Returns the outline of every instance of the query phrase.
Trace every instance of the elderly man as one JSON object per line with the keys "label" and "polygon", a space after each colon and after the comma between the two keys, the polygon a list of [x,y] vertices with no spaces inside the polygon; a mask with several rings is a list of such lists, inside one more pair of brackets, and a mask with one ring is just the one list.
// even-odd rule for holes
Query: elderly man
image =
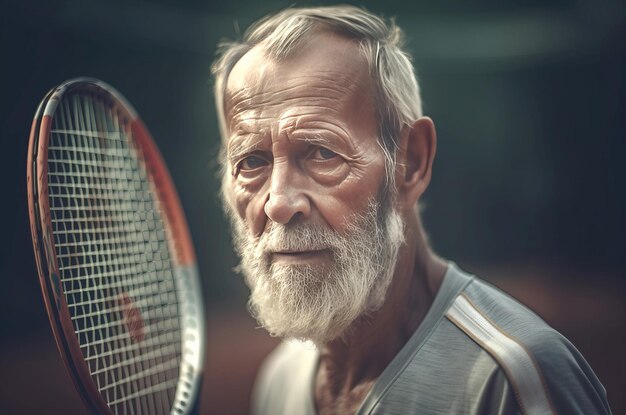
{"label": "elderly man", "polygon": [[246,33],[242,42],[223,45],[214,67],[216,99],[223,139],[223,194],[225,208],[233,223],[235,244],[241,259],[240,270],[251,290],[250,310],[263,327],[286,340],[269,357],[258,380],[252,410],[258,414],[480,414],[609,413],[605,391],[576,348],[525,307],[498,290],[437,256],[430,248],[420,220],[417,204],[429,184],[436,148],[436,134],[432,119],[422,116],[419,89],[409,57],[400,47],[401,29],[361,9],[347,6],[309,9],[289,9],[261,20]]}

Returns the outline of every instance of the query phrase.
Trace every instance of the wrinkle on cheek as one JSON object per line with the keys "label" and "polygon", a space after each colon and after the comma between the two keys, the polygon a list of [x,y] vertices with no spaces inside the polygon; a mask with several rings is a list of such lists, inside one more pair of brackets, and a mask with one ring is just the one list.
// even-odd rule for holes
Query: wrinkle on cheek
{"label": "wrinkle on cheek", "polygon": [[345,180],[358,181],[364,180],[367,176],[371,174],[373,170],[377,170],[381,171],[381,175],[384,171],[383,166],[379,166],[380,163],[374,163],[366,158],[363,157],[353,162],[351,168],[350,175]]}
{"label": "wrinkle on cheek", "polygon": [[265,215],[264,210],[265,202],[267,199],[267,190],[263,188],[259,189],[258,191],[252,192],[242,186],[236,186],[234,198],[235,207],[238,217],[245,222],[250,232],[255,236],[260,236],[265,226]]}
{"label": "wrinkle on cheek", "polygon": [[259,196],[251,200],[247,207],[246,212],[246,220],[250,227],[251,232],[255,237],[259,237],[262,233],[265,228],[266,220],[264,209],[267,198],[263,195],[259,195]]}
{"label": "wrinkle on cheek", "polygon": [[240,219],[245,219],[245,206],[249,205],[250,197],[249,195],[242,186],[236,185],[233,198],[236,212]]}
{"label": "wrinkle on cheek", "polygon": [[352,173],[348,179],[347,177],[347,181],[352,182],[361,182],[365,176],[365,171],[358,169],[354,169]]}

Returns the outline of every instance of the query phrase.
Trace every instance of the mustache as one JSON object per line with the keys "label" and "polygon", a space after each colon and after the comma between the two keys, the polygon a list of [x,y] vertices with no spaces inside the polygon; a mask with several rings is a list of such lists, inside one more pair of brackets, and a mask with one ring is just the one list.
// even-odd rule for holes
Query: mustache
{"label": "mustache", "polygon": [[290,251],[332,250],[337,248],[344,240],[336,232],[325,226],[306,224],[288,225],[276,224],[272,224],[271,229],[263,234],[259,239],[258,248],[265,252]]}

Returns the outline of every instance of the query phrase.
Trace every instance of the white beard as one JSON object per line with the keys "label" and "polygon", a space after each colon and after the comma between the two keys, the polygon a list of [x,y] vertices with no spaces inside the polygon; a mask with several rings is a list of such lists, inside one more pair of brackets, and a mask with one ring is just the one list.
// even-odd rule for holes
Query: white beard
{"label": "white beard", "polygon": [[[388,287],[393,277],[399,249],[404,241],[402,217],[393,210],[384,213],[378,203],[371,202],[367,213],[361,217],[354,217],[345,233],[341,235],[327,227],[316,227],[302,223],[283,225],[275,223],[258,238],[253,237],[241,219],[231,214],[235,235],[235,246],[242,261],[239,268],[252,292],[248,304],[251,313],[271,335],[309,340],[319,345],[345,336],[356,319],[378,310],[383,305]],[[332,253],[330,266],[303,265],[272,262],[270,252],[286,250],[314,250],[327,249]]]}

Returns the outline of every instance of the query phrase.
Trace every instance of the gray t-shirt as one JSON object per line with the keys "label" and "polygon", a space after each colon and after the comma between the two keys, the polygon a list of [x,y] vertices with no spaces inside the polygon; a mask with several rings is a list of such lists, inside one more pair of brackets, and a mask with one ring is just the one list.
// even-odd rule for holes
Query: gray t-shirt
{"label": "gray t-shirt", "polygon": [[[382,373],[362,403],[356,414],[553,414],[610,414],[605,390],[582,356],[568,340],[549,326],[530,310],[498,289],[475,277],[464,273],[451,262],[439,291],[426,317],[412,336]],[[252,412],[256,415],[316,415],[313,393],[319,354],[312,344],[292,340],[283,342],[268,358],[262,368],[254,391]]]}

